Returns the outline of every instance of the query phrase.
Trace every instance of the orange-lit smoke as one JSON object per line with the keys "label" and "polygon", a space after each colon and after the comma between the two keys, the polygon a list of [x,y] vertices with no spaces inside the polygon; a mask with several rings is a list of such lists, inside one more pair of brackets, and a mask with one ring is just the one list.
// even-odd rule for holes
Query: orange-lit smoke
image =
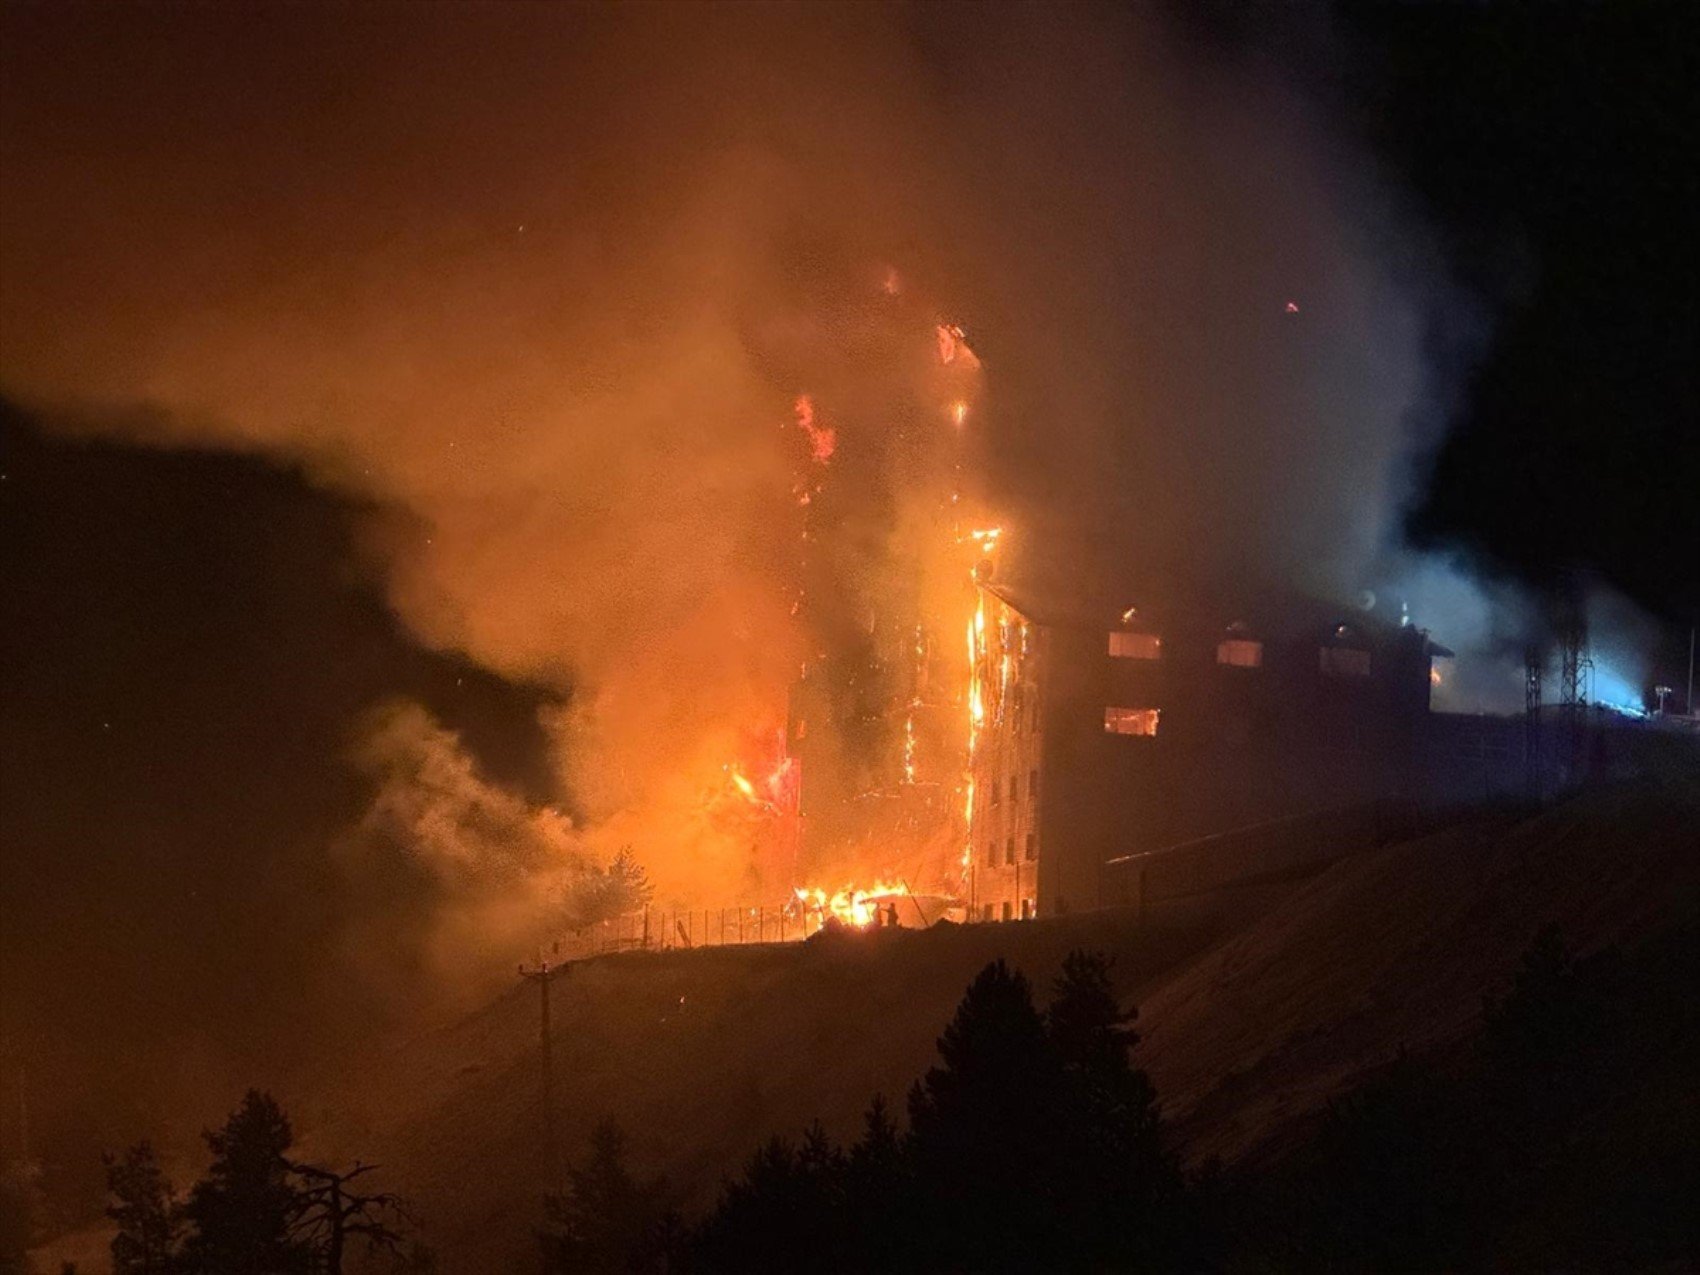
{"label": "orange-lit smoke", "polygon": [[[335,10],[174,10],[153,62],[123,63],[76,25],[36,33],[40,52],[5,88],[9,204],[1,241],[4,388],[29,400],[155,405],[138,433],[155,445],[215,444],[288,457],[321,483],[405,515],[408,531],[379,537],[393,608],[422,640],[559,693],[549,724],[574,853],[600,859],[628,843],[653,873],[660,900],[720,904],[911,871],[866,844],[799,881],[727,803],[761,814],[776,758],[751,736],[784,721],[791,685],[828,639],[892,621],[895,580],[912,582],[933,633],[915,660],[940,680],[901,691],[898,771],[915,787],[946,770],[915,724],[949,713],[959,759],[973,734],[975,649],[960,638],[975,569],[1009,516],[1011,546],[1035,563],[1143,562],[1178,544],[1200,556],[1250,526],[1276,566],[1348,558],[1372,541],[1411,383],[1415,331],[1358,244],[1309,117],[1275,87],[1247,82],[1232,92],[1176,61],[1157,18],[1022,9],[969,25],[940,9],[672,7],[424,10],[391,40],[345,43]],[[801,573],[829,566],[838,596],[800,598]],[[973,801],[959,763],[938,797],[958,812]],[[841,559],[807,525],[833,509]],[[99,21],[148,25],[154,11],[115,11]],[[1280,311],[1302,283],[1303,323]],[[1272,298],[1210,310],[1211,297]]]}

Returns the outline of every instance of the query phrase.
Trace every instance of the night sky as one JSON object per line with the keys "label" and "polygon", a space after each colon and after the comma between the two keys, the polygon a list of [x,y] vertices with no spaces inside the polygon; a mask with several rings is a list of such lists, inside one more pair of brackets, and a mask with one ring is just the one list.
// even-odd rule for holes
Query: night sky
{"label": "night sky", "polygon": [[[1189,6],[1135,20],[1110,7],[998,26],[981,7],[727,18],[502,7],[293,9],[6,5],[0,109],[0,622],[4,1056],[47,1060],[92,1085],[91,1040],[122,1047],[135,1065],[203,1053],[237,1076],[260,1058],[333,1047],[390,1002],[395,970],[351,976],[375,933],[394,968],[426,967],[440,879],[404,861],[352,872],[334,849],[372,806],[373,775],[350,761],[351,741],[373,706],[404,699],[457,736],[483,782],[531,810],[594,814],[612,775],[675,743],[675,706],[639,703],[623,673],[692,677],[703,713],[773,682],[778,655],[761,649],[765,490],[787,480],[765,451],[825,330],[815,299],[897,263],[942,313],[961,317],[987,364],[1004,494],[1067,557],[1151,539],[1180,563],[1207,565],[1252,526],[1260,571],[1301,573],[1336,520],[1365,528],[1366,561],[1423,549],[1546,599],[1580,569],[1651,616],[1650,674],[1680,687],[1700,585],[1694,29],[1686,5],[1358,5],[1247,16],[1236,6]],[[570,710],[581,681],[620,688],[635,722],[593,769],[576,767]],[[1365,419],[1367,474],[1329,468]],[[868,371],[859,348],[822,374],[850,384]],[[1243,142],[1241,113],[1269,130]]]}

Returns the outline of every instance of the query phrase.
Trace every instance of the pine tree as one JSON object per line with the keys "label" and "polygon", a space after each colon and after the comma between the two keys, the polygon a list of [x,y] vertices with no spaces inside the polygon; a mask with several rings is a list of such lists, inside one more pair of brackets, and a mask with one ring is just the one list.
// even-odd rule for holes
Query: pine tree
{"label": "pine tree", "polygon": [[184,1226],[183,1206],[160,1167],[151,1143],[143,1140],[119,1156],[104,1155],[108,1191],[112,1201],[104,1212],[118,1229],[109,1246],[115,1275],[166,1275],[180,1269],[179,1256]]}
{"label": "pine tree", "polygon": [[652,899],[654,890],[645,870],[638,861],[631,845],[626,845],[618,851],[608,867],[606,874],[611,915],[623,915],[645,907]]}
{"label": "pine tree", "polygon": [[1180,1190],[1179,1170],[1163,1149],[1154,1089],[1145,1073],[1134,1066],[1129,1053],[1138,1041],[1136,1008],[1122,1008],[1110,981],[1111,960],[1099,953],[1076,951],[1067,956],[1046,1017],[1047,1032],[1066,1074],[1066,1107],[1058,1135],[1072,1146],[1067,1158],[1069,1229],[1081,1247],[1107,1260],[1115,1258],[1145,1266],[1160,1264],[1168,1253]]}
{"label": "pine tree", "polygon": [[982,1270],[1030,1269],[1054,1265],[1061,1240],[1059,1203],[1070,1149],[1059,1136],[1064,1109],[1064,1073],[1032,999],[1028,981],[999,960],[980,971],[938,1042],[942,1066],[932,1067],[910,1096],[911,1151],[920,1194],[925,1196],[933,1237],[929,1261]]}
{"label": "pine tree", "polygon": [[663,1203],[665,1188],[663,1181],[640,1182],[626,1169],[624,1136],[616,1124],[604,1121],[592,1132],[590,1157],[584,1166],[568,1171],[568,1190],[544,1199],[549,1228],[539,1234],[545,1272],[582,1272],[586,1275],[598,1275],[662,1269],[675,1222]]}
{"label": "pine tree", "polygon": [[214,1158],[206,1177],[193,1188],[184,1213],[195,1229],[184,1250],[192,1270],[220,1275],[284,1275],[309,1269],[310,1250],[290,1236],[302,1207],[285,1156],[294,1139],[289,1121],[271,1096],[252,1089],[222,1128],[202,1135]]}

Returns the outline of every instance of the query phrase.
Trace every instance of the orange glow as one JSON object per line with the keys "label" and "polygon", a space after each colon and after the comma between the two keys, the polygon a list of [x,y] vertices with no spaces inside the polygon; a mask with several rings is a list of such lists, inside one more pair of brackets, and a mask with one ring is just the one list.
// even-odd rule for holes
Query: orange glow
{"label": "orange glow", "polygon": [[796,422],[808,437],[812,458],[816,463],[825,464],[831,459],[836,447],[836,433],[832,428],[817,424],[815,407],[811,395],[803,394],[797,397],[793,408]]}
{"label": "orange glow", "polygon": [[856,928],[867,928],[879,921],[879,913],[899,899],[909,897],[909,890],[903,883],[878,882],[866,888],[846,886],[830,894],[820,888],[799,888],[794,891],[795,897],[806,918],[810,915],[816,916],[817,925],[824,925],[829,918]]}

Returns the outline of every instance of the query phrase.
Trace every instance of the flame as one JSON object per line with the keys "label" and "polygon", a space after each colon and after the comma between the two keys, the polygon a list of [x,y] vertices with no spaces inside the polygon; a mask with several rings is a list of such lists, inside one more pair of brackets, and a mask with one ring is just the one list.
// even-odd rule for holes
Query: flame
{"label": "flame", "polygon": [[796,399],[793,408],[796,422],[806,435],[810,443],[811,457],[817,464],[826,464],[833,456],[836,446],[836,434],[832,427],[817,425],[815,408],[811,395],[801,394]]}
{"label": "flame", "polygon": [[830,917],[855,928],[866,928],[876,923],[880,912],[900,898],[909,898],[910,892],[906,884],[877,881],[873,885],[863,888],[848,885],[829,894],[822,888],[799,888],[794,890],[795,901],[804,915],[814,914],[822,925]]}
{"label": "flame", "polygon": [[954,423],[959,429],[965,424],[968,411],[968,404],[962,400],[957,400],[951,406],[951,415]]}

